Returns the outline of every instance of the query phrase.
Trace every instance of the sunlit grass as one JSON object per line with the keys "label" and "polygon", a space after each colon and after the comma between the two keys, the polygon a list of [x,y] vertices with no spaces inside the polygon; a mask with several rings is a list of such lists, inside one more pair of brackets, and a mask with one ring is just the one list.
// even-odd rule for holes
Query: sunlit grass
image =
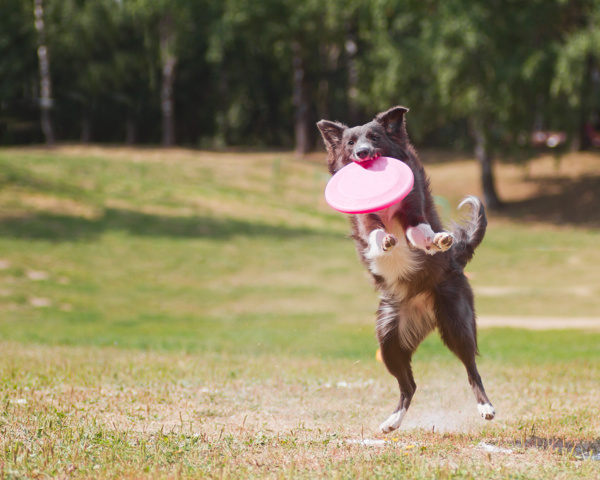
{"label": "sunlit grass", "polygon": [[[431,344],[415,361],[415,374],[419,388],[402,430],[384,437],[377,433],[377,423],[392,409],[397,395],[393,380],[373,358],[306,358],[276,354],[196,354],[147,352],[110,348],[54,347],[1,343],[0,376],[0,469],[6,477],[65,476],[84,478],[95,475],[107,478],[357,478],[362,476],[385,478],[402,472],[406,478],[595,478],[600,472],[600,463],[594,459],[600,447],[595,403],[600,377],[597,359],[577,359],[577,337],[563,341],[563,349],[572,360],[554,358],[551,362],[514,362],[508,342],[511,332],[497,332],[508,341],[503,345],[491,343],[479,366],[499,416],[489,424],[478,418],[462,366]],[[560,333],[546,334],[543,340],[559,343]]]}
{"label": "sunlit grass", "polygon": [[[600,333],[572,331],[543,332],[503,329],[480,329],[480,365],[483,380],[499,415],[491,424],[479,420],[463,367],[433,334],[415,354],[414,367],[418,390],[402,430],[383,441],[376,428],[398,401],[395,381],[376,360],[372,318],[378,301],[358,261],[345,219],[324,204],[321,193],[327,176],[322,164],[295,160],[287,154],[211,154],[203,152],[68,148],[51,151],[2,150],[0,156],[0,477],[139,478],[391,478],[594,478],[600,475],[599,462],[588,457],[599,450],[597,400],[600,396]],[[477,293],[478,315],[600,316],[598,231],[525,225],[492,219],[489,232],[468,270]],[[441,185],[435,193],[454,199],[457,185]],[[479,443],[510,449],[511,453],[488,453]],[[381,441],[375,447],[357,444],[362,438]],[[440,166],[429,168],[434,178]]]}
{"label": "sunlit grass", "polygon": [[[378,301],[356,257],[345,219],[324,204],[321,191],[326,178],[322,164],[298,161],[281,153],[241,155],[127,150],[50,151],[6,150],[0,156],[0,305],[5,313],[0,328],[2,338],[55,343],[113,345],[192,350],[221,349],[233,344],[247,350],[260,343],[262,348],[307,348],[290,346],[303,330],[309,333],[307,342],[326,355],[328,330],[339,324],[362,341],[363,348],[372,348],[372,317]],[[600,316],[598,231],[561,229],[492,222],[487,237],[468,268],[476,293],[478,315]],[[436,166],[428,168],[435,179]],[[444,196],[443,183],[436,193]],[[278,342],[268,340],[276,334]]]}

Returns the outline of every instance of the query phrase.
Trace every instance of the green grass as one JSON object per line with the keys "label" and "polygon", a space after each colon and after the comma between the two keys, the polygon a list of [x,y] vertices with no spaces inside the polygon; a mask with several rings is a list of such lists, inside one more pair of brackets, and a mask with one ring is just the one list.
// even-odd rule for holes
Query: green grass
{"label": "green grass", "polygon": [[[37,152],[10,150],[0,152],[0,306],[4,312],[0,333],[4,339],[59,344],[85,344],[198,351],[231,350],[305,353],[339,356],[373,349],[372,316],[378,301],[357,261],[352,241],[344,238],[348,228],[345,219],[322,203],[323,167],[271,154],[241,156],[175,153],[172,158],[148,150],[117,154],[107,150],[100,157],[76,151]],[[494,223],[469,269],[476,292],[478,315],[600,316],[598,231],[545,229]],[[332,346],[331,335],[342,328],[346,333],[339,345]]]}
{"label": "green grass", "polygon": [[[499,415],[493,423],[479,424],[463,368],[433,334],[417,351],[414,367],[419,389],[403,430],[382,446],[368,447],[351,443],[363,437],[381,439],[375,428],[393,406],[397,396],[393,380],[376,360],[372,316],[378,302],[356,257],[345,218],[324,205],[322,191],[326,177],[322,164],[297,161],[285,154],[210,154],[202,152],[64,148],[51,151],[0,150],[0,478],[62,477],[143,478],[346,478],[403,476],[407,478],[593,478],[600,475],[599,462],[585,459],[587,450],[599,450],[597,403],[600,393],[600,332],[480,329],[480,370]],[[517,224],[492,219],[489,232],[468,270],[476,291],[478,315],[600,316],[598,231]],[[482,442],[513,449],[512,454],[487,453],[478,446]]]}
{"label": "green grass", "polygon": [[[600,296],[600,271],[594,267],[599,264],[600,258],[594,245],[600,242],[600,230],[564,229],[516,224],[491,227],[468,270],[473,273],[472,282],[477,292],[477,308],[481,315],[521,315],[561,317],[600,316],[599,301]],[[489,287],[497,287],[499,293],[495,293]]]}

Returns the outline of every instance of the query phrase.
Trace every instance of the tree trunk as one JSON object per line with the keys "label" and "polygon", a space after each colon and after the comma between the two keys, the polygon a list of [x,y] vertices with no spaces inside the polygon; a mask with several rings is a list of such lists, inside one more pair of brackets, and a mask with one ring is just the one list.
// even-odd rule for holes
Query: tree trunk
{"label": "tree trunk", "polygon": [[319,119],[331,119],[331,84],[335,85],[334,76],[339,67],[340,58],[342,51],[342,47],[337,43],[323,43],[319,45],[320,53],[320,65],[321,71],[325,73],[321,75],[318,85],[316,107]]}
{"label": "tree trunk", "polygon": [[341,52],[340,46],[334,43],[330,44],[323,43],[319,46],[320,52],[320,67],[325,74],[320,76],[317,92],[317,103],[316,107],[319,118],[326,119],[332,118],[330,108],[331,104],[330,85],[330,79],[332,75],[338,67],[338,63]]}
{"label": "tree trunk", "polygon": [[38,49],[37,51],[39,63],[40,89],[40,98],[39,102],[40,108],[40,120],[41,128],[46,140],[46,144],[50,146],[55,143],[55,138],[53,126],[50,113],[53,103],[52,96],[52,85],[50,71],[50,65],[49,52],[46,43],[46,35],[43,14],[43,0],[34,0],[34,10],[35,26],[38,36]]}
{"label": "tree trunk", "polygon": [[135,114],[132,107],[130,107],[127,112],[126,127],[126,137],[125,139],[126,145],[131,146],[135,144],[137,140],[137,127],[136,123]]}
{"label": "tree trunk", "polygon": [[295,152],[297,156],[302,156],[312,150],[310,112],[310,101],[308,93],[308,85],[306,75],[305,63],[301,44],[298,40],[294,40],[292,44],[293,58],[293,104],[295,108]]}
{"label": "tree trunk", "polygon": [[471,122],[471,133],[475,140],[475,155],[481,170],[481,184],[485,203],[488,208],[492,210],[496,210],[500,208],[502,204],[497,194],[495,186],[495,178],[493,168],[493,160],[488,150],[486,137],[480,122]]}
{"label": "tree trunk", "polygon": [[358,68],[357,55],[358,47],[353,35],[348,35],[345,46],[346,51],[348,58],[348,98],[349,120],[351,125],[355,125],[359,123],[358,114],[358,96],[359,92],[358,87]]}
{"label": "tree trunk", "polygon": [[92,137],[92,119],[91,112],[86,107],[82,113],[81,124],[81,135],[80,142],[83,144],[90,144]]}
{"label": "tree trunk", "polygon": [[173,88],[175,77],[175,69],[177,61],[174,51],[175,36],[172,17],[166,13],[161,19],[159,25],[160,47],[162,67],[161,98],[162,124],[162,146],[167,147],[175,145],[175,122],[174,101]]}
{"label": "tree trunk", "polygon": [[578,151],[587,150],[592,146],[586,130],[586,126],[590,121],[592,106],[590,99],[593,95],[593,83],[592,79],[594,67],[594,57],[589,53],[585,59],[585,66],[583,76],[581,83],[579,99],[579,115],[577,129],[572,136],[572,140],[571,151]]}

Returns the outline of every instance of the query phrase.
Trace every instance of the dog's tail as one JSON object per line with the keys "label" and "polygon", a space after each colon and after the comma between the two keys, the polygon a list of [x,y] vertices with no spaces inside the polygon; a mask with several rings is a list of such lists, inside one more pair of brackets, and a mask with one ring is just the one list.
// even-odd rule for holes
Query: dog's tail
{"label": "dog's tail", "polygon": [[455,257],[459,264],[464,268],[468,262],[472,259],[475,250],[483,240],[487,226],[487,220],[483,203],[476,196],[467,196],[459,205],[458,210],[467,204],[471,207],[469,212],[461,223],[453,222],[452,231],[454,238],[454,242],[452,248]]}

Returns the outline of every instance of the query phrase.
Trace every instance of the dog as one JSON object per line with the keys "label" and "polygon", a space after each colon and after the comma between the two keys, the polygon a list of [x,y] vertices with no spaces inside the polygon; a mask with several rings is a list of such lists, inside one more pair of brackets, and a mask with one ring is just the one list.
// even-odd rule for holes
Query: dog
{"label": "dog", "polygon": [[352,215],[350,218],[353,238],[361,261],[370,273],[381,298],[376,317],[376,336],[379,342],[382,360],[388,370],[398,381],[400,393],[399,403],[393,412],[379,427],[384,434],[399,428],[408,409],[416,389],[411,366],[412,355],[425,337],[437,328],[444,343],[465,365],[480,416],[488,420],[494,419],[495,411],[486,394],[476,364],[478,352],[473,292],[463,271],[485,234],[487,223],[484,206],[477,197],[469,196],[462,201],[458,208],[469,205],[470,213],[462,224],[454,223],[450,232],[444,230],[433,200],[429,179],[408,136],[404,117],[409,109],[397,106],[375,116],[371,122],[351,128],[337,122],[322,120],[317,123],[327,149],[329,170],[332,175],[351,162],[361,162],[375,159],[381,156],[392,157],[408,165],[414,175],[414,185],[410,193],[397,204],[373,213]]}

